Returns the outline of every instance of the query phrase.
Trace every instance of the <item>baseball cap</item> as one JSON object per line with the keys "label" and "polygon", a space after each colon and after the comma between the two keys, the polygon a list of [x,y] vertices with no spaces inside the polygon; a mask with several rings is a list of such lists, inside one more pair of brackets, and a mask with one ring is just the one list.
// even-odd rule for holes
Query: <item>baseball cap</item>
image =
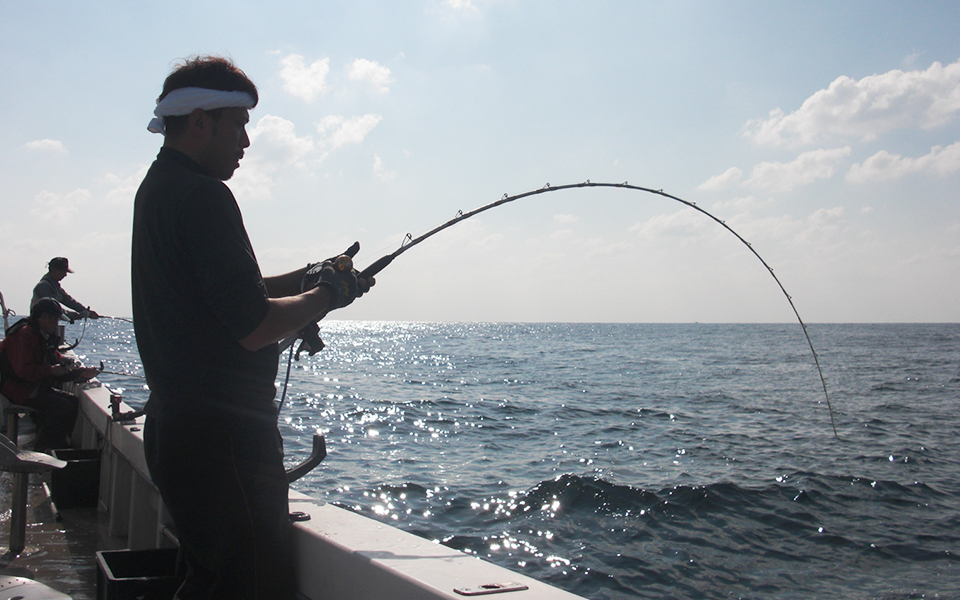
{"label": "baseball cap", "polygon": [[30,313],[31,317],[37,317],[43,314],[50,314],[55,315],[58,319],[64,314],[61,305],[54,299],[49,297],[45,297],[38,300],[31,309]]}
{"label": "baseball cap", "polygon": [[69,262],[67,258],[63,257],[55,257],[49,261],[48,266],[50,268],[56,268],[65,271],[69,273],[74,273],[69,267]]}

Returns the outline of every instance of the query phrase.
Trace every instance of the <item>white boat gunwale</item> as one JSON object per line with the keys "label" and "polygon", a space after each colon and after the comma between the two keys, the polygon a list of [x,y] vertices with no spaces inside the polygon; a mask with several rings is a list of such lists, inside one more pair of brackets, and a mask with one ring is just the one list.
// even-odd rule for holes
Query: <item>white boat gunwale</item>
{"label": "white boat gunwale", "polygon": [[[454,590],[466,588],[496,590],[498,585],[515,584],[526,589],[497,593],[496,597],[503,600],[574,600],[581,597],[505,568],[290,489],[290,511],[306,513],[311,518],[294,524],[299,594],[310,600],[360,600],[389,597],[398,600],[465,599]],[[80,448],[101,448],[101,464],[99,510],[108,514],[109,535],[126,539],[126,547],[133,550],[175,547],[171,519],[150,479],[143,451],[143,416],[131,421],[113,421],[109,389],[95,380],[90,384],[75,385],[73,390],[80,399],[80,413],[74,438],[80,440]],[[121,403],[121,412],[133,409]]]}

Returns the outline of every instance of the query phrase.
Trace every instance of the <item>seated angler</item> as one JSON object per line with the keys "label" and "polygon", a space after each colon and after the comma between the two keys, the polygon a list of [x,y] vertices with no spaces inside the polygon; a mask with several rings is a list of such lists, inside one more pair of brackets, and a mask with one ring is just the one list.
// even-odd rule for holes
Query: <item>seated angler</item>
{"label": "seated angler", "polygon": [[63,356],[58,352],[59,337],[56,329],[64,310],[53,298],[41,298],[34,304],[28,318],[22,319],[10,327],[0,345],[0,393],[13,403],[36,409],[37,434],[34,445],[34,450],[46,452],[52,449],[69,447],[69,438],[77,418],[79,402],[76,396],[54,387],[55,383],[65,381],[84,381],[96,376],[98,369],[78,366],[71,359]]}

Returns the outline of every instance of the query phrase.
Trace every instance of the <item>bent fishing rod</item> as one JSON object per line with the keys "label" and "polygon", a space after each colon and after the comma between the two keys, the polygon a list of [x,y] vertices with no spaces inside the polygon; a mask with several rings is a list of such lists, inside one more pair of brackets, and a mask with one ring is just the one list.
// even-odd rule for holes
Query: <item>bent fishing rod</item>
{"label": "bent fishing rod", "polygon": [[[548,183],[541,188],[514,195],[504,194],[500,199],[466,213],[459,211],[455,217],[418,237],[414,238],[408,232],[397,250],[377,260],[358,274],[358,278],[368,278],[376,275],[400,255],[434,235],[473,216],[497,207],[524,198],[555,191],[583,188],[618,188],[654,194],[678,202],[703,214],[724,228],[744,244],[768,271],[787,300],[802,329],[818,372],[835,437],[839,438],[836,427],[835,420],[824,376],[819,361],[818,355],[814,347],[805,323],[801,317],[791,297],[770,265],[765,261],[751,244],[722,220],[696,204],[660,190],[624,183],[611,183],[591,182],[589,179],[580,183],[553,186]],[[289,347],[298,336],[293,336],[281,342],[281,351]]]}

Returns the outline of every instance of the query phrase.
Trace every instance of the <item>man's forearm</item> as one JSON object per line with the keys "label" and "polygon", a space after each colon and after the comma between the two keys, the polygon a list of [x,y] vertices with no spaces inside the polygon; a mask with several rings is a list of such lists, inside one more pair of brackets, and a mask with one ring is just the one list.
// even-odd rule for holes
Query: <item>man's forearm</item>
{"label": "man's forearm", "polygon": [[82,315],[84,311],[88,308],[68,294],[64,292],[63,296],[60,302],[61,304],[73,309]]}
{"label": "man's forearm", "polygon": [[297,270],[277,276],[265,277],[264,282],[269,298],[282,298],[299,295],[301,291],[300,287],[303,277],[307,270],[306,266]]}
{"label": "man's forearm", "polygon": [[255,351],[281,340],[300,331],[307,325],[320,319],[329,308],[330,300],[329,293],[325,287],[321,286],[304,293],[280,298],[270,298],[267,315],[253,332],[238,342],[247,350]]}

